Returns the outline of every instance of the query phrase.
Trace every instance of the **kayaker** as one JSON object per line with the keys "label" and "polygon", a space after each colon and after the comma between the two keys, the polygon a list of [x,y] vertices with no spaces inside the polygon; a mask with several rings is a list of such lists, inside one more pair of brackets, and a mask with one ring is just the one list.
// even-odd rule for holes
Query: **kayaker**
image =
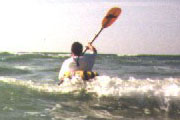
{"label": "kayaker", "polygon": [[97,52],[96,48],[89,43],[88,42],[87,50],[88,50],[92,53],[90,54],[84,54],[83,56],[83,48],[82,44],[78,42],[74,42],[71,47],[71,57],[65,60],[62,65],[59,73],[59,78],[58,76],[59,80],[60,80],[59,85],[63,83],[64,79],[64,74],[68,72],[75,73],[73,72],[80,71],[92,71],[93,66],[95,62],[95,57],[96,59]]}

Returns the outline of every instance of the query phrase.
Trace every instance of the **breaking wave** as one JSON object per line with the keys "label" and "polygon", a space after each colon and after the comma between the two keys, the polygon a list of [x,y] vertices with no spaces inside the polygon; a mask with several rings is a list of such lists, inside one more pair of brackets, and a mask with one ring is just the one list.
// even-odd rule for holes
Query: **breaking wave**
{"label": "breaking wave", "polygon": [[[75,77],[71,80],[66,79],[62,85],[58,86],[56,81],[53,83],[42,83],[34,82],[30,80],[26,81],[8,77],[0,77],[0,82],[1,82],[19,87],[24,87],[41,93],[52,94],[56,94],[56,98],[58,95],[69,94],[80,95],[84,96],[86,94],[92,95],[93,97],[97,98],[102,102],[100,102],[102,107],[104,102],[105,105],[111,105],[112,109],[121,108],[117,110],[125,116],[127,115],[128,117],[138,116],[138,114],[143,113],[146,115],[155,115],[161,114],[161,115],[165,113],[173,117],[178,118],[180,109],[180,78],[153,79],[148,78],[143,80],[141,79],[136,79],[131,76],[128,80],[124,80],[120,78],[114,78],[107,76],[98,76],[93,80],[89,82],[84,82]],[[54,109],[59,109],[59,107],[54,108],[51,114],[54,114],[55,116],[59,116],[59,113],[54,111]],[[100,109],[97,105],[93,105],[93,109]],[[112,110],[108,106],[104,106],[108,110]],[[133,114],[129,112],[127,111],[133,111]]]}
{"label": "breaking wave", "polygon": [[31,80],[27,81],[15,79],[16,78],[4,77],[0,77],[0,81],[3,82],[10,84],[16,84],[14,85],[24,86],[38,91],[58,93],[68,93],[73,92],[75,93],[83,89],[90,93],[94,93],[98,95],[99,96],[130,96],[136,94],[150,94],[154,96],[176,97],[180,97],[180,78],[167,78],[159,80],[160,79],[150,79],[148,78],[143,80],[141,79],[136,79],[132,77],[131,76],[128,80],[124,80],[120,78],[114,78],[107,76],[99,76],[89,82],[85,82],[77,78],[73,78],[72,80],[66,79],[65,80],[63,84],[59,86],[58,86],[55,81],[53,84],[45,83],[32,82]]}

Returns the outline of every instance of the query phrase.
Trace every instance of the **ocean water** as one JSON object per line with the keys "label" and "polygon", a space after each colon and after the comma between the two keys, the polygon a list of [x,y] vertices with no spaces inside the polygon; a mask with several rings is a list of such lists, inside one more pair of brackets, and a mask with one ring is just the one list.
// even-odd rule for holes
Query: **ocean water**
{"label": "ocean water", "polygon": [[98,55],[94,67],[94,71],[97,71],[101,75],[88,82],[84,82],[76,78],[70,80],[66,79],[64,83],[60,86],[58,86],[58,72],[63,61],[70,55],[66,53],[0,53],[0,120],[175,120],[180,118],[180,55],[142,55],[126,56],[111,54],[102,54]]}

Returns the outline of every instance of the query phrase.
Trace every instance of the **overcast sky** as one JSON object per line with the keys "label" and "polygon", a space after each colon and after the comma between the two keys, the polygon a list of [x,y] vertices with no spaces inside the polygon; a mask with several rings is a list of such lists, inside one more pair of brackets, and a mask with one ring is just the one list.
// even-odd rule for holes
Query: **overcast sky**
{"label": "overcast sky", "polygon": [[113,7],[119,7],[122,9],[122,13],[116,22],[111,26],[103,30],[103,31],[93,44],[97,47],[99,53],[133,54],[180,54],[180,0],[132,0],[114,0],[44,0],[0,0],[0,51],[31,52],[69,52],[71,45],[74,41],[78,41],[86,45],[89,40],[90,42],[101,27],[101,22],[108,10]]}

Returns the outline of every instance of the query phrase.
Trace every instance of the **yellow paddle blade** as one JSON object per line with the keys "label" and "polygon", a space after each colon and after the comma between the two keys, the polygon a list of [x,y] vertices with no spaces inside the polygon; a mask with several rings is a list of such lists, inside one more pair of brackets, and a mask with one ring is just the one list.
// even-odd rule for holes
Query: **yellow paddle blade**
{"label": "yellow paddle blade", "polygon": [[116,7],[115,8],[111,8],[108,12],[104,18],[102,22],[102,27],[105,28],[106,28],[113,24],[117,19],[121,12],[121,9]]}

